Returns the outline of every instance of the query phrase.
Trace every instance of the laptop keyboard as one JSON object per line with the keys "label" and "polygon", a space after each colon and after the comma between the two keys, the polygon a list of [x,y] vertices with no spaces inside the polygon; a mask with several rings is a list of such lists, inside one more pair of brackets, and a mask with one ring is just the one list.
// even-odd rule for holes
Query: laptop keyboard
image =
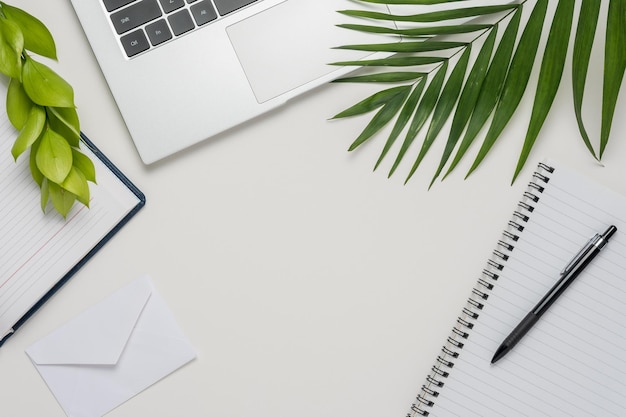
{"label": "laptop keyboard", "polygon": [[148,50],[232,13],[246,6],[262,0],[103,0],[106,9],[110,16],[114,28],[126,53],[129,58]]}

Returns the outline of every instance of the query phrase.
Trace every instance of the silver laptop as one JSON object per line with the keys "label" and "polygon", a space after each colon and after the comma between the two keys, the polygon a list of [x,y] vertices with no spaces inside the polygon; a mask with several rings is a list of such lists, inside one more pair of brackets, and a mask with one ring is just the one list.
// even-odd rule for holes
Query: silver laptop
{"label": "silver laptop", "polygon": [[344,0],[71,0],[143,162],[150,164],[279,106],[291,98],[337,77],[350,69],[327,65],[331,62],[362,57],[362,53],[331,48],[336,46],[353,43],[363,43],[363,34],[334,26],[351,21],[336,11],[342,9],[367,8],[381,10],[381,6]]}

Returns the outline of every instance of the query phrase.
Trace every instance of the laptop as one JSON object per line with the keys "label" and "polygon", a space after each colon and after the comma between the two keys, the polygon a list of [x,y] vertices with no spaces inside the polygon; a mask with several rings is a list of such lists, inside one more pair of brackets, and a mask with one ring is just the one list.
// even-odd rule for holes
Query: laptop
{"label": "laptop", "polygon": [[286,103],[290,99],[348,72],[351,68],[331,66],[331,62],[361,58],[367,53],[333,49],[340,45],[365,42],[363,33],[335,27],[339,23],[351,22],[350,18],[336,12],[342,9],[369,9],[388,12],[387,6],[343,0],[71,0],[77,14],[141,158],[145,164],[153,163]]}

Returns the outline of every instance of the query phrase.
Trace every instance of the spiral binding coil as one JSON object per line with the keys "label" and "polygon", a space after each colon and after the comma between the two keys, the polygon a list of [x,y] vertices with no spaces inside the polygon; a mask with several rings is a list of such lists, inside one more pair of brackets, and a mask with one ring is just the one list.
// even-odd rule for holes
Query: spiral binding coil
{"label": "spiral binding coil", "polygon": [[503,233],[494,250],[464,307],[434,364],[412,407],[407,417],[424,416],[429,416],[430,413],[428,409],[432,408],[451,371],[465,344],[476,321],[499,277],[522,232],[542,194],[554,168],[544,163],[539,163],[537,169],[533,174],[532,179],[523,195],[523,199],[518,203],[517,208]]}

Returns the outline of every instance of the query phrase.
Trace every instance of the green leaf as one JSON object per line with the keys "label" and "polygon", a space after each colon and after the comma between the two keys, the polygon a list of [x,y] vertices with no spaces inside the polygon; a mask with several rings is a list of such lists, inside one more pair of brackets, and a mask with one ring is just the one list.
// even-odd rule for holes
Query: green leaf
{"label": "green leaf", "polygon": [[412,81],[424,77],[426,73],[414,72],[383,72],[385,73],[380,73],[340,78],[333,81],[336,82],[356,82],[391,83],[408,81]]}
{"label": "green leaf", "polygon": [[65,138],[71,146],[78,147],[80,142],[80,123],[76,109],[72,107],[66,107],[62,108],[58,107],[47,107],[50,128]]}
{"label": "green leaf", "polygon": [[20,78],[22,69],[22,60],[21,58],[24,46],[24,37],[18,25],[11,21],[0,17],[0,72],[12,78]]}
{"label": "green leaf", "polygon": [[437,35],[448,35],[477,32],[476,31],[486,30],[492,27],[492,25],[486,24],[474,24],[454,25],[421,27],[406,29],[400,29],[393,27],[387,27],[353,24],[340,24],[336,26],[343,28],[367,33],[390,34],[411,37],[427,37]]}
{"label": "green leaf", "polygon": [[72,151],[70,146],[67,141],[51,129],[47,129],[43,135],[36,156],[36,163],[38,168],[45,177],[58,184],[62,183],[69,173],[72,167]]}
{"label": "green leaf", "polygon": [[516,12],[507,26],[498,46],[495,53],[482,86],[474,109],[465,134],[453,161],[444,177],[450,174],[460,161],[486,122],[496,105],[504,83],[513,51],[522,14],[522,8],[519,8]]}
{"label": "green leaf", "polygon": [[[367,25],[355,24],[339,24],[336,26],[345,29],[353,30],[362,32],[366,33],[385,34],[391,34],[400,35],[400,31],[404,30],[395,28],[378,26]],[[405,34],[407,36],[426,38],[427,34],[417,33],[413,35]]]}
{"label": "green leaf", "polygon": [[575,4],[574,0],[559,0],[552,23],[544,53],[539,76],[537,88],[529,125],[520,156],[513,177],[513,183],[522,169],[538,136],[556,95],[561,79],[567,53]]}
{"label": "green leaf", "polygon": [[52,181],[48,181],[50,200],[51,198],[54,208],[65,218],[66,218],[73,205],[76,200],[76,196],[70,192],[64,189],[60,186]]}
{"label": "green leaf", "polygon": [[440,132],[458,100],[469,61],[471,47],[467,47],[458,61],[445,85],[435,108],[429,128],[417,158],[410,171],[405,181],[405,184],[409,180],[417,169],[436,138]]}
{"label": "green leaf", "polygon": [[9,83],[6,101],[7,115],[11,123],[17,130],[21,130],[28,119],[31,109],[34,104],[30,99],[23,88],[22,84],[15,78],[11,78]]}
{"label": "green leaf", "polygon": [[519,7],[517,4],[509,4],[506,5],[474,7],[470,7],[446,10],[410,15],[397,15],[385,13],[359,10],[342,10],[338,12],[352,17],[358,17],[385,21],[404,22],[427,23],[436,22],[446,20],[461,19],[498,13]]}
{"label": "green leaf", "polygon": [[72,148],[73,161],[73,165],[82,172],[86,179],[86,180],[91,182],[96,183],[96,173],[94,165],[92,161],[85,155],[76,149]]}
{"label": "green leaf", "polygon": [[406,88],[402,86],[400,87],[395,87],[378,92],[345,110],[334,116],[333,119],[350,117],[367,113],[377,109],[385,104],[395,96]]}
{"label": "green leaf", "polygon": [[525,27],[513,58],[492,122],[485,139],[466,177],[470,175],[479,165],[498,138],[519,104],[527,86],[536,55],[548,4],[548,0],[538,0]]}
{"label": "green leaf", "polygon": [[622,0],[610,0],[609,3],[606,34],[604,69],[604,77],[602,107],[602,115],[599,157],[601,158],[608,143],[610,132],[618,97],[626,67],[626,1]]}
{"label": "green leaf", "polygon": [[31,173],[31,175],[35,182],[41,187],[43,187],[45,180],[45,178],[37,166],[36,157],[40,143],[41,143],[41,136],[31,146],[31,150],[29,160],[29,166]]}
{"label": "green leaf", "polygon": [[24,35],[24,47],[29,50],[35,53],[52,59],[56,59],[56,47],[52,36],[44,24],[35,17],[20,9],[6,4],[0,1],[1,10],[8,19],[16,23],[21,29]]}
{"label": "green leaf", "polygon": [[395,171],[409,148],[415,139],[417,135],[434,109],[440,94],[448,67],[448,61],[444,61],[443,65],[439,69],[436,74],[432,79],[419,104],[414,115],[400,150],[388,175],[391,176]]}
{"label": "green leaf", "polygon": [[436,64],[446,60],[448,58],[442,57],[405,56],[392,56],[390,57],[382,58],[378,59],[354,61],[345,61],[332,63],[329,65],[346,66],[356,66],[371,67],[375,66],[386,67],[394,67],[415,66]]}
{"label": "green leaf", "polygon": [[85,176],[78,168],[72,167],[68,175],[61,185],[61,187],[70,192],[76,196],[77,200],[87,207],[89,207],[90,193],[89,186]]}
{"label": "green leaf", "polygon": [[493,50],[497,31],[497,25],[490,32],[481,49],[474,63],[471,71],[464,85],[452,123],[449,135],[438,167],[431,181],[431,187],[435,180],[440,174],[453,151],[474,109],[485,78]]}
{"label": "green leaf", "polygon": [[574,102],[574,108],[577,122],[583,141],[592,155],[597,159],[597,157],[586,130],[582,117],[582,106],[585,87],[591,52],[596,31],[601,2],[598,0],[583,0],[581,6],[574,45],[572,63],[572,78]]}
{"label": "green leaf", "polygon": [[369,3],[386,4],[399,4],[428,5],[432,5],[436,4],[447,3],[457,1],[466,1],[464,0],[358,0],[360,1]]}
{"label": "green leaf", "polygon": [[41,190],[40,202],[41,208],[44,213],[46,212],[46,208],[48,203],[50,194],[49,191],[49,185],[48,180],[44,177],[42,177]]}
{"label": "green leaf", "polygon": [[431,41],[426,42],[398,42],[378,44],[360,44],[340,46],[334,49],[343,49],[363,51],[378,52],[411,53],[416,53],[438,51],[466,46],[466,42],[438,41],[440,42]]}
{"label": "green leaf", "polygon": [[45,65],[37,62],[27,56],[23,69],[23,85],[26,92],[32,101],[42,106],[59,107],[74,107],[74,95],[72,87],[66,81]]}
{"label": "green leaf", "polygon": [[[331,65],[362,67],[404,67],[404,70],[346,77],[342,82],[411,82],[411,71],[421,72],[430,71],[430,66],[416,71],[419,66],[437,64],[436,58],[447,64],[448,55],[458,53],[461,48],[471,46],[483,35],[479,32],[493,29],[473,64],[469,76],[453,85],[449,78],[441,94],[444,79],[437,79],[441,72],[435,72],[429,85],[424,78],[414,85],[409,96],[400,107],[399,114],[375,167],[379,165],[412,117],[407,134],[389,174],[393,173],[430,115],[435,112],[416,161],[407,178],[411,177],[438,135],[450,114],[454,113],[448,138],[436,171],[431,182],[438,178],[456,148],[456,153],[444,178],[455,168],[494,112],[489,128],[467,176],[477,168],[502,134],[519,105],[527,88],[537,55],[541,52],[542,58],[530,121],[513,176],[513,182],[517,178],[538,138],[559,88],[568,51],[576,0],[560,0],[550,11],[551,25],[545,48],[540,44],[550,2],[546,0],[531,2],[522,1],[483,7],[467,7],[462,3],[447,10],[432,8],[426,13],[400,15],[393,13],[381,13],[368,10],[342,10],[343,15],[373,20],[370,24],[343,24],[338,27],[386,37],[396,42],[343,46],[339,48],[395,54],[384,58],[336,62]],[[599,159],[606,148],[626,68],[626,0],[609,0],[604,62],[604,77]],[[572,77],[575,114],[583,142],[595,158],[595,153],[583,122],[583,103],[586,81],[600,8],[600,0],[582,0],[574,48]],[[448,3],[455,0],[354,0],[361,3],[428,5]],[[482,25],[463,21],[456,25],[452,20],[491,15],[496,24]],[[517,41],[524,3],[533,6],[528,20],[524,19],[521,38]],[[505,24],[510,11],[514,12],[500,40],[496,34],[497,27]],[[396,25],[397,22],[419,23],[415,25]],[[442,100],[447,95],[454,97],[453,102]],[[381,108],[376,117],[380,117],[385,107]],[[423,22],[436,23],[432,25],[419,25]],[[465,129],[463,140],[458,143]],[[471,34],[460,37],[456,34]],[[495,47],[493,59],[489,61]]]}
{"label": "green leaf", "polygon": [[403,107],[393,128],[375,165],[374,169],[375,171],[390,149],[412,116],[416,108],[424,88],[426,81],[426,76],[418,81],[414,87],[412,92]]}
{"label": "green leaf", "polygon": [[17,160],[19,156],[31,146],[37,140],[44,128],[46,119],[46,115],[45,111],[42,107],[34,105],[31,109],[29,116],[27,120],[15,141],[11,150],[14,159]]}
{"label": "green leaf", "polygon": [[398,112],[407,98],[411,90],[411,86],[402,86],[400,87],[396,87],[395,94],[389,96],[389,97],[382,107],[371,120],[363,131],[351,145],[348,150],[350,151],[354,150],[377,132],[389,122]]}

